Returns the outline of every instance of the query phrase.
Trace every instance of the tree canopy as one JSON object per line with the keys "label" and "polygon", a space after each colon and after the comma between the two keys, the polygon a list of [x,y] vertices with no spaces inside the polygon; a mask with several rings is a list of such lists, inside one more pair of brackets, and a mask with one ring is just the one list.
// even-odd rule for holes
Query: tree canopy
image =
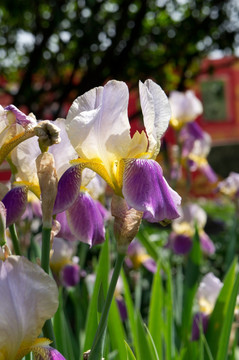
{"label": "tree canopy", "polygon": [[39,117],[54,116],[65,116],[68,104],[77,96],[93,87],[103,84],[108,79],[114,78],[126,81],[133,87],[140,79],[153,78],[168,91],[175,88],[184,89],[188,81],[197,74],[200,59],[213,50],[220,49],[231,53],[239,41],[238,34],[238,6],[236,0],[227,1],[221,0],[90,0],[18,0],[12,1],[2,0],[0,7],[0,60],[2,93],[9,93],[15,106],[25,105]]}

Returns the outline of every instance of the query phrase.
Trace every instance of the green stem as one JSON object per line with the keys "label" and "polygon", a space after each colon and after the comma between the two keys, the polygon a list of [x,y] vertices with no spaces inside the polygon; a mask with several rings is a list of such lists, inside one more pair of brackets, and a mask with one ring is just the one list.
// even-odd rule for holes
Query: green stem
{"label": "green stem", "polygon": [[50,251],[50,242],[51,232],[51,228],[44,228],[43,226],[42,233],[42,247],[41,262],[41,266],[46,273],[49,274],[49,269]]}
{"label": "green stem", "polygon": [[13,224],[9,226],[9,229],[13,245],[14,249],[16,255],[21,255],[21,251],[20,249],[19,242],[16,230],[15,224]]}
{"label": "green stem", "polygon": [[45,323],[42,330],[44,335],[45,338],[46,336],[46,338],[51,340],[53,342],[50,345],[51,347],[56,348],[56,343],[53,327],[51,319],[48,319]]}
{"label": "green stem", "polygon": [[107,295],[103,310],[101,316],[100,322],[97,329],[91,350],[89,358],[89,360],[101,360],[102,356],[103,349],[102,348],[104,335],[107,323],[110,307],[113,297],[121,269],[125,256],[125,254],[122,254],[118,253],[113,273]]}
{"label": "green stem", "polygon": [[[49,270],[50,252],[50,246],[51,232],[51,228],[47,228],[43,227],[42,232],[42,245],[41,262],[41,266],[44,271],[48,274],[49,274]],[[44,336],[52,340],[51,346],[55,348],[56,346],[55,338],[51,319],[48,319],[45,323],[43,327],[43,332]]]}

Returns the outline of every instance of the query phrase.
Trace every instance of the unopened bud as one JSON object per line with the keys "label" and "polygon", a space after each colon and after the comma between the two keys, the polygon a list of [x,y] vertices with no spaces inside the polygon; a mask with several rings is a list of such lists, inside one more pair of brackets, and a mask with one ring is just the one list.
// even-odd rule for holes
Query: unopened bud
{"label": "unopened bud", "polygon": [[114,232],[116,239],[118,252],[125,254],[131,241],[132,241],[138,232],[143,214],[143,212],[138,211],[133,208],[129,208],[126,201],[121,197],[114,194],[112,199],[111,210],[112,214],[115,218],[114,227]]}
{"label": "unopened bud", "polygon": [[60,134],[60,128],[51,122],[47,120],[38,123],[38,125],[34,127],[35,134],[39,137],[39,143],[41,148],[46,148],[61,141]]}
{"label": "unopened bud", "polygon": [[52,228],[52,216],[54,204],[57,192],[57,177],[54,160],[53,155],[49,153],[45,152],[38,156],[36,160],[37,172],[41,191],[42,209],[43,227],[48,228]]}

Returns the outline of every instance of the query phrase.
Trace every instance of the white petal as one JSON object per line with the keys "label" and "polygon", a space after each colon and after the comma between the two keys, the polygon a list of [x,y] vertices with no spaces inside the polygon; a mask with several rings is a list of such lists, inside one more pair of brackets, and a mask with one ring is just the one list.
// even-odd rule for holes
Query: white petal
{"label": "white petal", "polygon": [[36,167],[35,160],[41,153],[38,142],[37,137],[33,137],[26,140],[20,144],[13,150],[11,154],[11,158],[18,171],[17,174],[18,180],[26,181],[31,183],[38,184],[38,180]]}
{"label": "white petal", "polygon": [[110,169],[110,162],[127,155],[127,150],[130,139],[130,127],[127,114],[128,100],[128,89],[125,83],[113,80],[108,82],[105,86],[93,89],[76,99],[72,105],[67,116],[67,129],[68,135],[72,144],[80,157],[90,159],[97,158],[101,159],[107,168]]}
{"label": "white petal", "polygon": [[149,152],[158,152],[160,145],[160,140],[162,136],[166,130],[168,126],[171,114],[169,103],[166,95],[159,85],[149,79],[144,82],[146,83],[139,82],[140,101],[143,114],[144,118],[144,123],[147,134],[149,141]]}
{"label": "white petal", "polygon": [[178,91],[174,91],[170,93],[169,100],[172,112],[172,116],[182,123],[187,122],[193,121],[197,116],[201,114],[203,110],[201,101],[196,97],[193,91],[188,90],[184,93]]}
{"label": "white petal", "polygon": [[0,302],[1,306],[0,311],[0,355],[3,348],[6,352],[6,359],[10,360],[14,360],[17,352],[22,343],[27,347],[38,337],[40,333],[45,321],[53,316],[58,306],[58,293],[56,283],[37,265],[32,263],[23,257],[15,256],[10,256],[4,262],[0,260]]}
{"label": "white petal", "polygon": [[58,178],[59,179],[66,170],[71,166],[69,162],[70,160],[75,159],[77,158],[77,154],[72,145],[71,144],[66,131],[66,120],[64,119],[59,118],[52,123],[56,125],[60,128],[60,134],[61,140],[59,144],[52,145],[49,149],[49,152],[53,154]]}

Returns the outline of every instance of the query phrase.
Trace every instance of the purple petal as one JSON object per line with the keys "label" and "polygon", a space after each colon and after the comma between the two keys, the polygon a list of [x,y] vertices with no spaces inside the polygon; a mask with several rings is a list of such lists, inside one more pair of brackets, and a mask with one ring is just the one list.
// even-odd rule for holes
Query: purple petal
{"label": "purple petal", "polygon": [[102,217],[105,221],[109,220],[109,219],[111,215],[109,211],[98,201],[97,200],[95,201],[97,208],[98,206],[98,210],[100,211]]}
{"label": "purple petal", "polygon": [[67,217],[68,223],[72,233],[81,241],[90,245],[90,246],[104,242],[104,222],[101,214],[94,200],[86,193],[80,193],[72,207],[68,209],[67,213]]}
{"label": "purple petal", "polygon": [[214,183],[218,181],[218,177],[212,168],[209,164],[206,164],[200,167],[200,168],[203,174],[205,175],[209,182]]}
{"label": "purple petal", "polygon": [[204,139],[204,132],[201,127],[200,127],[196,121],[192,121],[194,122],[191,122],[186,125],[187,127],[188,132],[195,140],[198,139]]}
{"label": "purple petal", "polygon": [[124,301],[123,298],[119,297],[117,297],[116,300],[118,308],[122,321],[125,321],[127,318],[128,317],[127,312],[126,306]]}
{"label": "purple petal", "polygon": [[61,212],[63,213],[58,213],[56,216],[56,220],[60,223],[61,227],[59,233],[58,232],[58,237],[60,237],[66,240],[72,241],[76,241],[77,239],[72,233],[69,227],[67,220],[66,212]]}
{"label": "purple petal", "polygon": [[40,346],[32,349],[33,352],[36,360],[66,360],[56,349],[52,348],[49,346],[44,346],[40,347]]}
{"label": "purple petal", "polygon": [[200,234],[200,241],[201,247],[204,253],[209,254],[213,254],[215,251],[215,247],[212,241],[209,237],[205,232],[201,233]]}
{"label": "purple petal", "polygon": [[141,244],[138,240],[134,239],[129,245],[128,247],[127,254],[129,256],[133,256],[138,253],[143,251],[145,254],[145,250]]}
{"label": "purple petal", "polygon": [[181,201],[181,197],[172,189],[170,187],[163,176],[161,167],[156,161],[143,159],[131,159],[133,160],[126,161],[123,182],[123,194],[129,206],[135,208],[136,210],[144,212],[144,218],[151,222],[158,222],[167,219],[174,219],[180,216],[177,209]]}
{"label": "purple petal", "polygon": [[205,334],[207,329],[209,317],[208,315],[201,312],[194,314],[192,329],[192,333],[191,340],[194,341],[199,340],[201,329],[204,335]]}
{"label": "purple petal", "polygon": [[13,112],[16,117],[16,122],[22,126],[25,127],[30,124],[35,124],[36,122],[36,121],[33,117],[29,116],[28,116],[21,111],[15,106],[11,104],[11,105],[6,106],[4,109],[5,110]]}
{"label": "purple petal", "polygon": [[145,260],[144,259],[143,263],[142,263],[145,268],[152,273],[155,273],[157,269],[157,265],[155,261],[151,258],[149,258]]}
{"label": "purple petal", "polygon": [[27,187],[25,186],[20,186],[12,189],[5,195],[2,201],[7,211],[6,225],[7,227],[18,221],[25,211],[26,210],[27,202]]}
{"label": "purple petal", "polygon": [[61,177],[58,184],[58,189],[53,212],[54,214],[65,211],[68,208],[74,203],[80,190],[81,182],[81,170],[79,166],[73,166],[68,169],[65,172]]}
{"label": "purple petal", "polygon": [[173,241],[172,238],[170,239],[173,252],[176,254],[181,255],[185,255],[190,252],[190,251],[192,247],[192,239],[188,236],[182,234],[180,235],[174,234],[170,234],[173,235]]}
{"label": "purple petal", "polygon": [[64,267],[62,270],[62,277],[63,283],[66,287],[70,287],[75,286],[79,283],[80,279],[80,268],[78,264],[69,264],[65,266]]}

